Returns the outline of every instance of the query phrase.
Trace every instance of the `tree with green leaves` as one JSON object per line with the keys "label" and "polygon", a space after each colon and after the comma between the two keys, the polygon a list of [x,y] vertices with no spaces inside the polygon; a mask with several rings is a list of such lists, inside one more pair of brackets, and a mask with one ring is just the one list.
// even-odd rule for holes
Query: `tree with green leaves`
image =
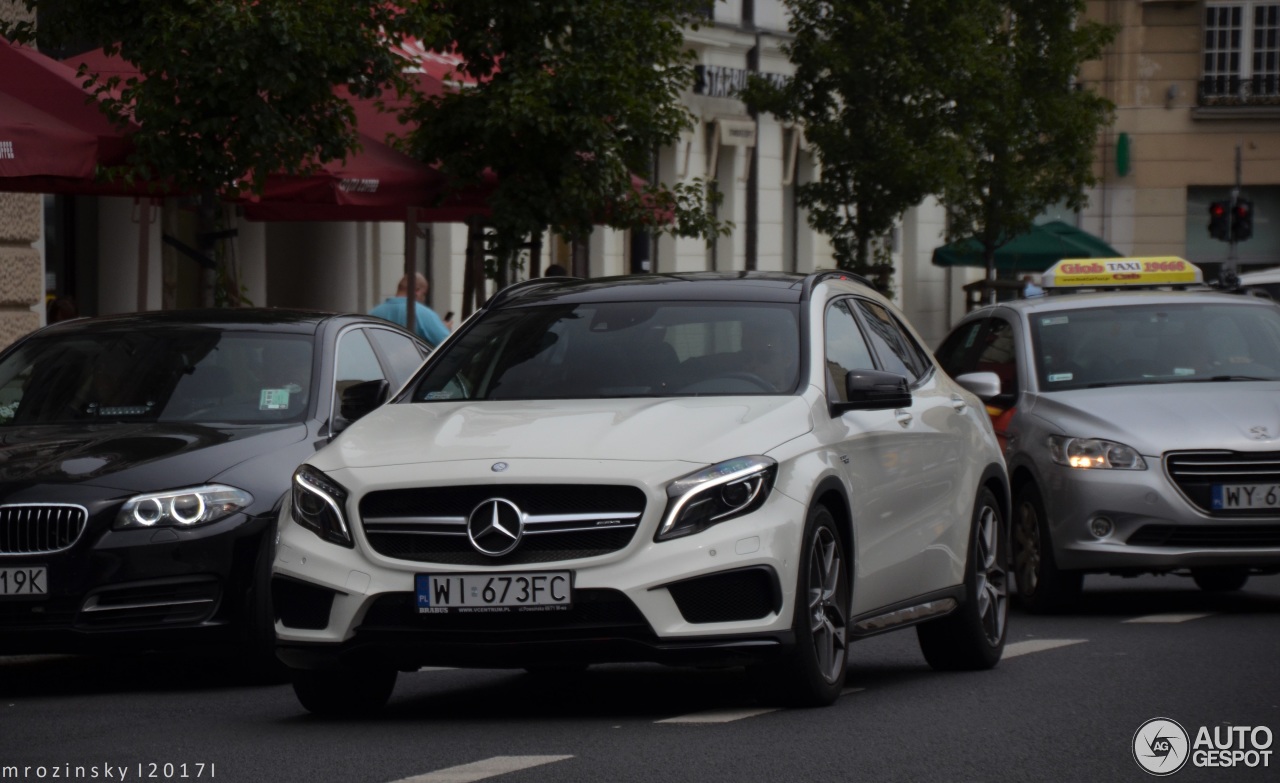
{"label": "tree with green leaves", "polygon": [[796,199],[809,210],[809,222],[815,229],[830,236],[838,266],[871,277],[887,290],[892,269],[886,238],[905,211],[941,189],[951,174],[960,148],[949,127],[952,107],[951,78],[977,44],[982,29],[976,25],[966,3],[936,0],[784,0],[791,13],[789,29],[795,38],[782,46],[796,68],[794,78],[780,87],[756,78],[744,98],[758,108],[800,125],[820,165],[820,180],[798,186]]}
{"label": "tree with green leaves", "polygon": [[948,240],[972,236],[982,244],[988,279],[995,279],[994,253],[999,247],[1031,228],[1036,217],[1057,202],[1076,210],[1086,203],[1085,189],[1096,181],[1092,169],[1098,132],[1110,122],[1114,106],[1104,97],[1074,82],[1081,63],[1100,57],[1114,35],[1114,29],[1083,18],[1085,0],[974,0],[970,7],[982,8],[987,44],[976,52],[957,83],[953,131],[963,151],[940,197],[949,213]]}
{"label": "tree with green leaves", "polygon": [[[107,110],[139,124],[131,166],[116,175],[166,182],[181,192],[202,194],[206,216],[215,197],[260,189],[267,175],[303,173],[358,148],[353,109],[333,88],[342,85],[361,98],[406,94],[418,101],[407,119],[418,123],[408,148],[451,177],[457,188],[475,187],[489,171],[497,177],[489,197],[490,223],[506,248],[548,228],[570,238],[584,237],[596,223],[703,236],[723,228],[706,209],[701,183],[636,184],[631,175],[648,173],[650,156],[693,123],[679,96],[692,81],[692,56],[683,45],[682,27],[694,21],[702,0],[523,0],[403,0],[393,3],[346,0],[181,0],[169,3],[110,0],[47,0],[38,33],[44,41],[84,40],[100,42],[138,68],[144,78],[98,84]],[[426,98],[413,92],[406,61],[391,47],[408,39],[462,56],[476,86]],[[29,42],[36,37],[33,23],[0,25],[0,33]],[[38,0],[0,0],[34,8]],[[214,235],[206,219],[201,236]]]}
{"label": "tree with green leaves", "polygon": [[551,2],[496,0],[438,0],[432,4],[449,19],[431,48],[451,51],[463,60],[462,70],[476,85],[437,95],[412,95],[410,151],[416,157],[437,166],[461,188],[478,187],[490,176],[491,225],[499,248],[508,250],[548,229],[570,239],[581,239],[602,223],[618,228],[665,229],[684,236],[709,236],[722,229],[707,210],[701,183],[639,184],[632,175],[647,176],[655,150],[674,143],[682,130],[693,126],[691,113],[680,103],[680,93],[692,84],[693,55],[683,43],[683,29],[705,3],[692,0],[562,0]]}

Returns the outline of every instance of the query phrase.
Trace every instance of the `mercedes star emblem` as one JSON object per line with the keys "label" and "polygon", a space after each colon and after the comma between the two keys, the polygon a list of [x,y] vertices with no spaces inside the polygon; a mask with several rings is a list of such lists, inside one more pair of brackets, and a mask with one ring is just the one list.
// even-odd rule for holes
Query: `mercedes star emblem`
{"label": "mercedes star emblem", "polygon": [[489,499],[478,505],[470,514],[467,521],[467,533],[472,546],[479,552],[485,555],[496,557],[508,554],[516,548],[524,534],[524,515],[514,503],[504,499]]}

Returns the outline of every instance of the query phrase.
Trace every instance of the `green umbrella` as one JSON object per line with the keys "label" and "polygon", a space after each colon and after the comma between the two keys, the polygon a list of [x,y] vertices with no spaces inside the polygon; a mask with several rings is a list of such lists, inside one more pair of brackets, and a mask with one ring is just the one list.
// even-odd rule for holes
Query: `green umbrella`
{"label": "green umbrella", "polygon": [[[1034,226],[1031,230],[996,249],[995,264],[997,272],[1043,272],[1063,258],[1114,258],[1123,255],[1095,236],[1062,221],[1054,221]],[[938,266],[965,266],[985,268],[981,243],[972,237],[934,249],[932,263]]]}

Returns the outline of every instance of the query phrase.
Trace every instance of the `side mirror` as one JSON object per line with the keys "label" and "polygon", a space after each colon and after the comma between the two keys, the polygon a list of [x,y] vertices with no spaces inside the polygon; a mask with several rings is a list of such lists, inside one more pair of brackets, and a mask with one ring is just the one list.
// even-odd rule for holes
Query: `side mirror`
{"label": "side mirror", "polygon": [[352,423],[377,408],[387,400],[390,386],[386,379],[378,379],[354,384],[343,389],[340,397],[339,416],[333,427],[335,433],[344,429]]}
{"label": "side mirror", "polygon": [[999,376],[992,372],[975,372],[961,375],[954,379],[958,384],[985,402],[990,401],[1001,394],[1002,384]]}
{"label": "side mirror", "polygon": [[833,402],[831,406],[833,413],[837,415],[850,410],[880,410],[906,407],[911,404],[912,398],[906,377],[892,373],[873,370],[854,370],[847,373],[845,383],[847,401]]}

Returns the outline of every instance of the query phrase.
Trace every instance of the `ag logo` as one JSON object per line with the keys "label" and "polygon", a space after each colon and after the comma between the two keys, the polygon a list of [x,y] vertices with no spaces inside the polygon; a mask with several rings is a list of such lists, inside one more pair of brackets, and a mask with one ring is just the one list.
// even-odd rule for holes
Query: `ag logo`
{"label": "ag logo", "polygon": [[1189,738],[1182,726],[1172,719],[1156,718],[1147,721],[1141,725],[1133,737],[1132,750],[1135,761],[1144,771],[1157,776],[1170,775],[1178,771],[1186,764],[1189,754]]}

